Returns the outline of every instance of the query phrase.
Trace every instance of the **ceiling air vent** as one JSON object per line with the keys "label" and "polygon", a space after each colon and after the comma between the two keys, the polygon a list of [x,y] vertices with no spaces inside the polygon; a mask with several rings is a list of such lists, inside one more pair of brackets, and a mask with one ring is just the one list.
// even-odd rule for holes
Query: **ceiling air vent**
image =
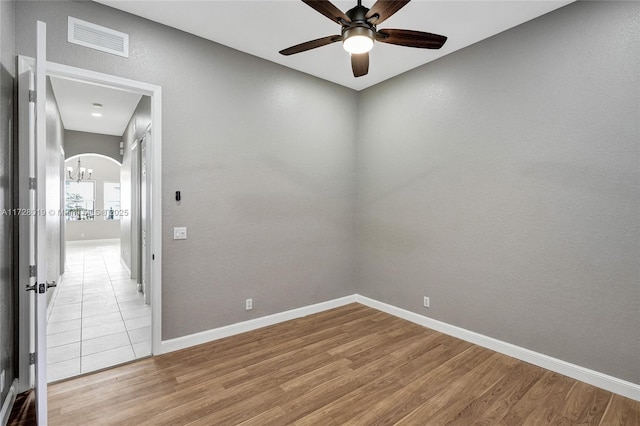
{"label": "ceiling air vent", "polygon": [[120,32],[72,17],[68,17],[68,42],[125,57],[129,57],[129,35],[124,33]]}

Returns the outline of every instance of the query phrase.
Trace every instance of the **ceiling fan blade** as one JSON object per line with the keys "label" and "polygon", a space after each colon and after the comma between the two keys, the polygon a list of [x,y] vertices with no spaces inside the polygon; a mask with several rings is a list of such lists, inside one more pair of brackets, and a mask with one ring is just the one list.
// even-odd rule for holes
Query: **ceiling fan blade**
{"label": "ceiling fan blade", "polygon": [[286,56],[306,51],[333,43],[341,40],[343,36],[337,35],[333,35],[302,43],[288,48],[280,51],[279,53]]}
{"label": "ceiling fan blade", "polygon": [[351,60],[354,77],[358,77],[366,75],[368,73],[369,63],[369,53],[355,54],[351,54]]}
{"label": "ceiling fan blade", "polygon": [[376,32],[376,40],[380,42],[410,47],[433,49],[438,49],[442,47],[446,41],[447,37],[440,35],[417,31],[397,29],[384,29]]}
{"label": "ceiling fan blade", "polygon": [[411,0],[378,0],[371,8],[365,17],[368,20],[378,15],[372,23],[378,25],[390,17],[407,4]]}
{"label": "ceiling fan blade", "polygon": [[329,1],[327,0],[301,0],[306,4],[333,21],[333,22],[340,23],[340,18],[347,22],[351,22],[351,19],[344,13]]}

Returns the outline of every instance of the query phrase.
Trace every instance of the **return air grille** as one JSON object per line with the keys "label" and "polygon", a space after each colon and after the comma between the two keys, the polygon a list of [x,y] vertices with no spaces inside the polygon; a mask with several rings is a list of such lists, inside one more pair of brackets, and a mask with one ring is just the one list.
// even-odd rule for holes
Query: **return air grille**
{"label": "return air grille", "polygon": [[128,34],[120,32],[72,17],[68,17],[68,42],[125,57],[129,57],[129,38]]}

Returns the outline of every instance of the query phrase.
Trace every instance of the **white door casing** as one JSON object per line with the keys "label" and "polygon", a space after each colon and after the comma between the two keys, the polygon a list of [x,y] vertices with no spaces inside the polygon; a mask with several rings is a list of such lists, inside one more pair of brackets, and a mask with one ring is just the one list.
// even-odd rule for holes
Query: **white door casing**
{"label": "white door casing", "polygon": [[[46,75],[78,80],[90,83],[104,85],[141,94],[151,97],[151,116],[155,129],[153,149],[147,148],[147,174],[148,210],[146,243],[148,247],[149,259],[147,267],[152,309],[152,354],[161,354],[161,264],[162,254],[161,235],[162,231],[161,216],[161,88],[158,86],[46,61],[46,25],[38,21],[38,51],[35,59],[22,56],[18,56],[18,112],[19,116],[18,149],[18,210],[35,212],[36,214],[18,217],[19,231],[19,240],[26,244],[19,244],[19,281],[21,289],[28,285],[44,286],[45,293],[20,291],[19,304],[19,343],[18,392],[24,392],[34,387],[38,395],[37,410],[39,414],[38,425],[46,425],[46,291],[47,287],[46,266],[46,215],[50,213],[42,211],[45,207],[46,157]],[[29,265],[37,265],[36,277],[30,280]],[[35,177],[36,191],[29,190],[30,177]],[[30,353],[36,353],[36,368],[30,364]],[[35,102],[30,102],[30,91],[36,89]],[[43,119],[37,121],[37,114]],[[36,158],[36,150],[41,150]],[[42,243],[35,247],[42,238]]]}

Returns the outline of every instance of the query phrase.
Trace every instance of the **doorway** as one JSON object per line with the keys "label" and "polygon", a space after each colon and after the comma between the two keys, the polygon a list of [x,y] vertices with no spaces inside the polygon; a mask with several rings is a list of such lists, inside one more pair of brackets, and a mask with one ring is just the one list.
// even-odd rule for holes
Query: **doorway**
{"label": "doorway", "polygon": [[[118,238],[105,238],[88,248],[88,242],[76,243],[78,250],[67,250],[65,242],[70,235],[67,218],[64,214],[57,233],[59,254],[47,259],[47,264],[58,266],[53,278],[60,285],[49,296],[47,317],[58,319],[51,322],[49,330],[64,333],[96,338],[109,337],[103,340],[85,343],[82,339],[67,347],[63,335],[49,338],[48,351],[38,353],[38,367],[43,359],[50,358],[46,364],[51,365],[56,361],[65,362],[72,352],[82,355],[83,347],[87,356],[104,351],[102,358],[109,358],[109,362],[87,362],[86,367],[69,369],[73,374],[47,376],[54,380],[108,367],[116,361],[125,362],[130,360],[107,353],[114,345],[120,348],[124,336],[134,355],[133,359],[159,352],[160,344],[161,244],[160,201],[161,163],[160,158],[161,134],[159,125],[161,109],[160,87],[68,66],[46,62],[47,76],[122,91],[135,93],[146,99],[149,107],[148,116],[157,123],[153,140],[148,139],[147,159],[147,220],[146,251],[139,254],[148,264],[148,298],[137,290],[138,277],[131,278],[131,266],[121,261],[122,251]],[[20,392],[29,389],[33,382],[33,372],[28,352],[33,352],[33,331],[36,327],[32,314],[33,305],[26,294],[20,304],[20,350],[19,382]],[[97,318],[85,321],[82,313],[118,314],[125,329],[125,334],[97,332],[88,329]],[[57,167],[59,172],[53,181],[47,180],[47,189],[57,187],[59,209],[64,213],[65,198],[65,182],[78,179],[67,179],[68,168],[75,170],[75,166],[64,164],[59,157],[68,157],[63,150],[58,153]],[[108,207],[106,198],[101,212],[95,205],[90,216],[105,223],[115,219],[118,209],[113,205]],[[135,346],[142,337],[132,337],[134,329],[145,328],[145,345],[138,345],[137,357]],[[119,312],[107,312],[114,304],[98,297],[110,291]],[[80,314],[80,322],[63,324],[65,315],[74,316]],[[20,57],[21,69],[27,69],[33,61],[28,58]],[[75,285],[87,290],[73,296],[70,288]],[[67,307],[56,313],[55,300],[66,303]],[[100,287],[99,281],[107,277],[111,288]],[[141,301],[137,313],[132,313],[136,299]],[[93,152],[83,152],[80,163],[90,161],[85,156]],[[47,102],[55,102],[55,98],[47,90]],[[118,144],[118,153],[124,153],[128,147]],[[105,324],[100,327],[114,330],[121,327]],[[79,211],[86,217],[90,209],[86,206]],[[152,314],[143,319],[140,314],[143,309]],[[145,321],[144,327],[134,327],[132,323]],[[26,136],[30,132],[21,128],[20,137]],[[77,282],[80,267],[82,271],[82,283]],[[137,223],[140,214],[139,210],[132,216]],[[56,245],[46,244],[49,254],[55,252],[49,248]],[[96,300],[91,300],[90,291],[95,291]],[[28,263],[26,268],[21,265],[20,270],[29,273]],[[88,174],[88,168],[86,164],[80,167]],[[83,260],[81,268],[78,261],[81,256]],[[136,178],[134,184],[139,184],[140,179]],[[110,315],[111,320],[115,319],[116,315]],[[73,329],[64,329],[67,324]],[[119,309],[127,306],[132,309]],[[96,195],[92,201],[96,203]]]}
{"label": "doorway", "polygon": [[[63,274],[49,304],[47,323],[47,379],[51,382],[94,371],[151,355],[151,308],[149,295],[140,291],[141,276],[133,276],[122,256],[121,218],[129,211],[122,208],[121,181],[122,164],[109,156],[85,152],[70,156],[65,160],[64,201],[66,215],[63,222],[64,237],[61,251],[64,255]],[[100,149],[90,147],[92,138],[103,144],[111,143],[119,149],[120,137],[93,134],[74,130],[65,130],[65,143],[72,152]],[[140,178],[122,182],[126,186],[136,185]],[[59,107],[62,111],[68,105],[59,102]],[[131,211],[132,215],[139,216],[139,212]],[[145,256],[135,256],[136,260]]]}
{"label": "doorway", "polygon": [[59,144],[65,158],[63,203],[64,207],[63,236],[60,258],[65,259],[58,284],[49,301],[47,321],[47,380],[52,382],[87,373],[151,355],[151,308],[150,289],[144,287],[144,231],[145,215],[140,206],[145,204],[146,189],[145,170],[138,165],[147,163],[143,155],[138,154],[137,146],[142,144],[137,128],[150,118],[150,97],[69,79],[48,76],[47,122],[50,129],[62,128],[48,137],[48,145]]}

